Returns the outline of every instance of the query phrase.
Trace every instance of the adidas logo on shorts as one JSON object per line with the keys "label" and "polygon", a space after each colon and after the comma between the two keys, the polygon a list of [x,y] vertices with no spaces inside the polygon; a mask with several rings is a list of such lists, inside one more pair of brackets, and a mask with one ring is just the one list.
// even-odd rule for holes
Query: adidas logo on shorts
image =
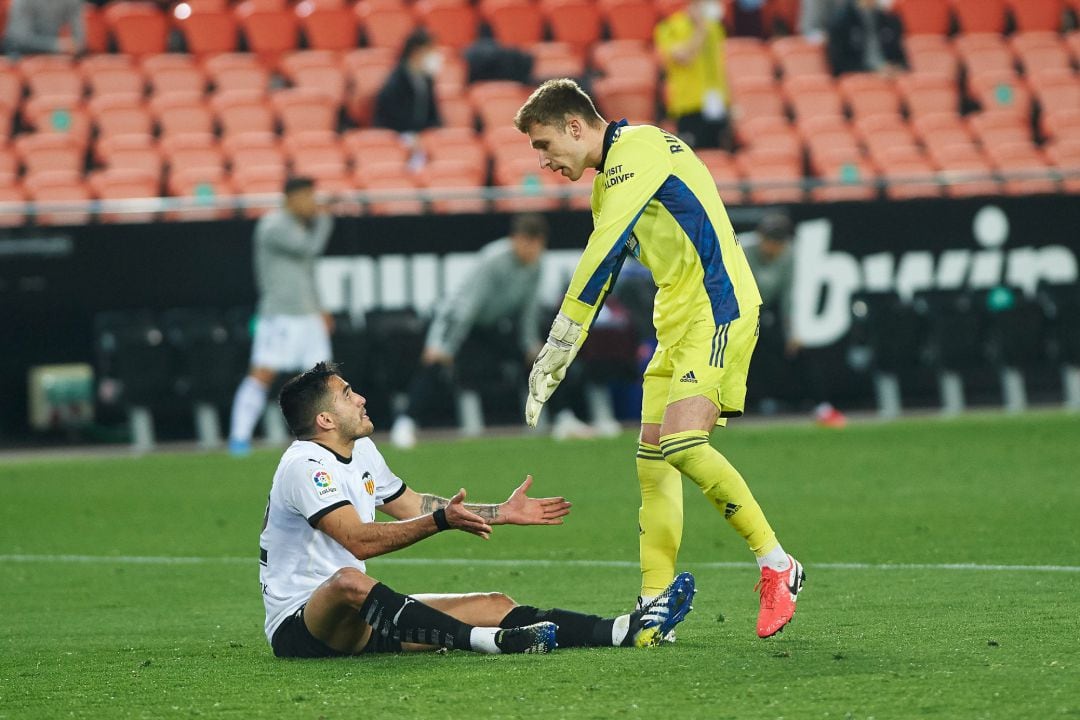
{"label": "adidas logo on shorts", "polygon": [[680,382],[689,383],[698,383],[693,369],[684,375],[680,380]]}

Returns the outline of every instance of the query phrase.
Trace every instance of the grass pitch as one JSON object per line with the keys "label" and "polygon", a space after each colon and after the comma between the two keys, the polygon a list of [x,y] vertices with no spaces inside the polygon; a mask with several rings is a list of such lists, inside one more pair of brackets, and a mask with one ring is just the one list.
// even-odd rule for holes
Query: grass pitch
{"label": "grass pitch", "polygon": [[[675,645],[650,649],[566,650],[547,656],[407,655],[312,661],[277,661],[266,646],[257,574],[257,537],[277,452],[260,452],[242,461],[215,454],[0,464],[0,718],[378,717],[469,718],[1080,718],[1080,419],[1066,414],[854,425],[840,432],[807,427],[737,427],[715,433],[714,442],[742,470],[786,547],[804,562],[809,578],[794,623],[782,635],[764,642],[754,636],[756,570],[741,540],[687,482],[685,539],[679,565],[696,573],[700,593]],[[448,532],[369,565],[370,572],[402,592],[505,591],[522,602],[609,614],[626,611],[638,591],[634,436],[559,445],[541,438],[427,444],[406,455],[383,448],[392,468],[416,489],[448,495],[464,485],[474,501],[501,501],[528,471],[536,475],[535,494],[564,494],[576,504],[566,525],[555,528],[498,528],[490,542]]]}

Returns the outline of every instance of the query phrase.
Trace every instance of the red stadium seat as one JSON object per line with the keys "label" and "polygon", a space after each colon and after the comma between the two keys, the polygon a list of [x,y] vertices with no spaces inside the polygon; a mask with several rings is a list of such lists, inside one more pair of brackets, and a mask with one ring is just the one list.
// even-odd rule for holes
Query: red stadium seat
{"label": "red stadium seat", "polygon": [[776,71],[775,62],[766,45],[755,38],[731,38],[726,45],[725,68],[729,81],[750,78],[771,80],[775,78]]}
{"label": "red stadium seat", "polygon": [[223,175],[225,166],[224,156],[213,136],[201,136],[189,134],[166,137],[161,140],[160,146],[168,164],[171,177],[182,171],[189,170],[206,170],[217,175]]}
{"label": "red stadium seat", "polygon": [[99,138],[94,147],[97,162],[109,169],[135,170],[152,175],[160,179],[163,168],[163,160],[160,150],[152,137],[147,135],[119,135]]}
{"label": "red stadium seat", "polygon": [[1026,117],[1022,117],[1011,111],[986,111],[969,115],[967,121],[974,135],[988,151],[992,146],[1005,142],[1031,142],[1031,134],[1030,125]]}
{"label": "red stadium seat", "polygon": [[1080,192],[1080,135],[1074,140],[1058,142],[1046,147],[1046,154],[1049,162],[1062,176],[1062,187],[1065,192],[1074,194]]}
{"label": "red stadium seat", "polygon": [[299,23],[295,13],[288,7],[261,6],[254,0],[245,0],[236,6],[234,11],[250,50],[260,57],[269,67],[276,67],[278,60],[282,55],[297,48]]}
{"label": "red stadium seat", "polygon": [[[1003,33],[1005,28],[1005,0],[951,0],[956,18],[962,33]],[[1030,3],[1034,0],[1024,0]]]}
{"label": "red stadium seat", "polygon": [[248,53],[228,53],[211,57],[203,64],[210,80],[218,92],[240,91],[247,92],[256,91],[265,92],[269,82],[269,74],[256,56]]}
{"label": "red stadium seat", "polygon": [[167,188],[170,194],[188,200],[188,206],[183,209],[174,211],[167,214],[168,219],[185,221],[229,219],[234,214],[231,209],[213,207],[219,200],[234,195],[235,191],[229,178],[220,170],[208,167],[182,169],[170,174]]}
{"label": "red stadium seat", "polygon": [[[94,198],[105,201],[156,198],[160,196],[160,176],[135,169],[125,169],[98,170],[88,177],[88,184]],[[99,221],[109,223],[150,223],[157,217],[155,212],[139,212],[123,211],[121,212],[104,212],[99,215]]]}
{"label": "red stadium seat", "polygon": [[799,36],[777,38],[770,43],[770,49],[780,68],[785,77],[800,75],[831,75],[831,70],[826,59],[824,47],[821,43],[816,43]]}
{"label": "red stadium seat", "polygon": [[13,110],[22,99],[23,89],[23,81],[18,69],[4,58],[0,58],[0,105]]}
{"label": "red stadium seat", "polygon": [[79,71],[90,90],[91,95],[97,97],[108,95],[117,95],[141,98],[145,92],[146,80],[141,68],[133,64],[126,55],[94,55],[85,57],[79,64]]}
{"label": "red stadium seat", "polygon": [[897,78],[897,88],[912,118],[923,114],[944,112],[953,113],[959,112],[960,103],[955,81],[950,77],[926,74],[904,75]]}
{"label": "red stadium seat", "polygon": [[1025,85],[1010,71],[1000,73],[988,73],[969,78],[969,91],[971,96],[981,107],[983,111],[1004,112],[1014,113],[1026,121],[1031,115],[1031,96]]}
{"label": "red stadium seat", "polygon": [[1057,31],[1061,27],[1064,9],[1064,3],[1060,0],[1006,0],[1017,28],[1020,32],[1037,31]]}
{"label": "red stadium seat", "polygon": [[303,0],[294,7],[308,45],[312,50],[347,51],[358,46],[358,19],[353,10],[342,3],[331,3]]}
{"label": "red stadium seat", "polygon": [[502,212],[538,212],[558,209],[562,203],[560,198],[548,194],[554,189],[566,186],[563,178],[547,170],[541,169],[535,159],[519,159],[496,156],[493,179],[496,185],[501,188],[515,191],[519,196],[495,200],[496,210]]}
{"label": "red stadium seat", "polygon": [[[441,160],[428,163],[417,175],[418,184],[434,193],[469,194],[478,196],[484,188],[482,179],[478,180],[474,172],[474,164],[464,160]],[[437,213],[483,213],[488,211],[488,202],[482,197],[447,198],[431,199],[431,210]]]}
{"label": "red stadium seat", "polygon": [[[374,198],[368,199],[367,212],[374,215],[417,215],[423,213],[424,209],[423,201],[419,197],[417,180],[404,166],[396,163],[371,163],[366,165],[354,175],[354,181],[357,187],[375,194]],[[393,199],[386,199],[386,195],[403,196]]]}
{"label": "red stadium seat", "polygon": [[144,57],[140,65],[150,82],[152,96],[171,93],[190,93],[201,94],[205,92],[207,81],[205,73],[193,60],[189,55],[176,53],[170,53]]}
{"label": "red stadium seat", "polygon": [[109,52],[109,30],[101,8],[84,1],[83,6],[83,17],[86,47],[86,52],[96,54]]}
{"label": "red stadium seat", "polygon": [[1001,191],[1001,187],[989,163],[981,156],[961,153],[952,158],[946,153],[940,160],[940,176],[944,184],[944,193],[950,197],[964,197],[998,195]]}
{"label": "red stadium seat", "polygon": [[1017,50],[1014,45],[1017,56],[1024,68],[1025,72],[1029,75],[1043,69],[1055,69],[1070,70],[1070,57],[1063,44],[1059,44],[1025,48]]}
{"label": "red stadium seat", "polygon": [[[20,204],[26,202],[27,198],[25,191],[20,185],[14,184],[5,184],[0,186],[0,204]],[[21,208],[17,209],[13,209],[0,211],[0,227],[18,227],[26,224],[26,217],[25,213]]]}
{"label": "red stadium seat", "polygon": [[1050,167],[1045,158],[1030,142],[1024,143],[1003,143],[987,150],[993,164],[1003,177],[1003,188],[1006,194],[1019,195],[1054,193],[1058,190],[1056,181],[1052,176]]}
{"label": "red stadium seat", "polygon": [[1065,43],[1074,59],[1078,63],[1080,63],[1080,31],[1073,31],[1065,36]]}
{"label": "red stadium seat", "polygon": [[950,31],[951,19],[949,5],[947,0],[896,0],[895,9],[902,22],[904,31],[907,35],[945,35]]}
{"label": "red stadium seat", "polygon": [[120,52],[137,57],[141,57],[165,52],[167,45],[168,21],[163,13],[153,2],[120,2],[111,3],[104,8],[104,17]]}
{"label": "red stadium seat", "polygon": [[54,171],[81,174],[84,167],[85,146],[69,136],[55,133],[34,133],[17,135],[13,145],[16,153],[27,175]]}
{"label": "red stadium seat", "polygon": [[327,51],[303,51],[283,57],[281,68],[294,87],[311,92],[317,92],[324,96],[329,97],[336,107],[344,103],[347,85],[344,71],[333,54],[323,58],[309,56],[314,55],[321,56]]}
{"label": "red stadium seat", "polygon": [[201,94],[174,93],[152,97],[150,103],[150,111],[157,121],[162,137],[182,134],[211,134],[214,129],[213,114]]}
{"label": "red stadium seat", "polygon": [[414,6],[417,19],[434,37],[437,45],[460,51],[472,44],[477,38],[478,15],[474,7],[463,0],[419,0]]}
{"label": "red stadium seat", "polygon": [[193,7],[189,2],[176,5],[173,11],[173,23],[183,36],[188,52],[201,57],[228,52],[236,52],[238,45],[238,24],[235,16],[224,3],[215,8],[205,8]]}
{"label": "red stadium seat", "polygon": [[613,39],[618,40],[652,41],[654,29],[659,19],[658,13],[655,5],[648,0],[600,0],[599,5],[600,11]]}
{"label": "red stadium seat", "polygon": [[33,98],[59,98],[73,103],[81,99],[84,91],[82,78],[69,58],[65,56],[40,55],[24,58],[19,64],[19,69],[24,79],[28,95]]}
{"label": "red stadium seat", "polygon": [[532,75],[537,81],[553,78],[570,77],[574,78],[585,76],[585,65],[580,53],[574,50],[569,44],[561,42],[548,42],[535,45],[530,49],[534,59]]}
{"label": "red stadium seat", "polygon": [[1042,121],[1042,132],[1045,137],[1057,141],[1065,141],[1080,140],[1080,108],[1073,108],[1069,109],[1061,109],[1043,116]]}
{"label": "red stadium seat", "polygon": [[211,100],[211,107],[214,111],[219,124],[224,135],[234,134],[240,132],[272,132],[275,128],[275,121],[273,113],[265,98],[260,91],[236,91],[217,93]]}
{"label": "red stadium seat", "polygon": [[969,80],[975,76],[991,73],[995,74],[1010,73],[1015,74],[1014,59],[1012,53],[1003,45],[999,47],[989,47],[975,48],[961,52],[961,59],[966,69]]}
{"label": "red stadium seat", "polygon": [[584,56],[585,51],[599,40],[601,33],[600,13],[595,0],[540,0],[540,8],[554,39],[571,45],[579,53]]}
{"label": "red stadium seat", "polygon": [[[956,77],[959,70],[959,62],[956,51],[953,46],[948,43],[944,37],[933,35],[915,36],[905,38],[905,50],[910,68],[913,73],[929,73]],[[933,42],[923,42],[929,39]]]}
{"label": "red stadium seat", "polygon": [[60,98],[45,97],[28,99],[22,106],[22,116],[24,124],[32,129],[38,134],[56,134],[66,136],[84,148],[89,140],[91,125],[89,117],[83,105]]}
{"label": "red stadium seat", "polygon": [[881,178],[885,184],[885,194],[887,198],[896,200],[930,197],[940,197],[942,190],[933,167],[925,160],[915,157],[891,160],[888,165],[882,168],[882,174]]}
{"label": "red stadium seat", "polygon": [[350,117],[360,126],[370,125],[376,96],[397,63],[392,53],[384,48],[367,48],[349,53],[345,58],[346,69],[352,80],[352,93],[347,106]]}
{"label": "red stadium seat", "polygon": [[24,180],[23,185],[29,197],[35,204],[35,222],[40,225],[83,225],[90,221],[90,213],[88,209],[46,210],[36,206],[40,203],[60,203],[81,204],[91,200],[90,190],[81,179],[81,173],[62,171],[30,172]]}
{"label": "red stadium seat", "polygon": [[355,9],[369,46],[374,47],[385,48],[396,54],[400,52],[405,40],[415,27],[416,21],[410,6],[398,4],[384,4],[374,3],[369,0],[356,3]]}
{"label": "red stadium seat", "polygon": [[326,179],[333,178],[345,178],[348,174],[345,151],[336,132],[311,130],[285,134],[283,141],[283,148],[294,174]]}
{"label": "red stadium seat", "polygon": [[735,120],[769,116],[776,117],[784,117],[785,113],[783,99],[777,86],[772,81],[762,81],[755,84],[740,85],[738,89],[733,92],[732,103]]}
{"label": "red stadium seat", "polygon": [[267,166],[280,168],[284,172],[286,161],[285,155],[275,134],[262,132],[240,133],[226,137],[222,141],[222,150],[234,174],[241,169],[247,168]]}
{"label": "red stadium seat", "polygon": [[825,156],[826,163],[824,168],[817,176],[817,180],[825,184],[811,189],[811,199],[816,202],[826,202],[868,200],[875,199],[878,193],[876,185],[877,173],[871,163],[860,157],[847,155]]}
{"label": "red stadium seat", "polygon": [[852,114],[856,118],[878,115],[899,115],[900,109],[899,98],[891,81],[883,76],[869,73],[849,73],[840,77],[837,84],[841,95]]}
{"label": "red stadium seat", "polygon": [[329,131],[336,130],[338,122],[339,106],[333,97],[320,90],[300,87],[275,92],[270,95],[270,104],[276,113],[285,134],[308,130],[319,131]]}
{"label": "red stadium seat", "polygon": [[492,30],[494,37],[500,44],[523,48],[527,48],[543,40],[543,19],[537,6],[528,0],[482,0],[480,4],[481,14]]}
{"label": "red stadium seat", "polygon": [[782,89],[789,105],[792,109],[797,121],[810,117],[826,115],[830,116],[843,115],[841,98],[830,76],[814,75],[804,75],[784,78]]}
{"label": "red stadium seat", "polygon": [[[277,198],[280,194],[287,176],[286,170],[283,163],[281,167],[267,166],[262,166],[235,168],[231,177],[232,184],[235,194],[242,196],[272,196],[271,201],[275,207],[278,203]],[[268,212],[271,207],[250,207],[243,212],[247,218],[256,218]],[[254,200],[245,197],[242,201]]]}
{"label": "red stadium seat", "polygon": [[130,134],[150,136],[153,130],[153,121],[150,113],[140,99],[130,96],[109,96],[94,97],[88,105],[88,110],[100,137]]}
{"label": "red stadium seat", "polygon": [[656,85],[651,78],[637,79],[617,77],[608,77],[597,80],[593,87],[598,109],[606,118],[625,118],[633,122],[655,123],[657,116],[657,104]]}
{"label": "red stadium seat", "polygon": [[755,204],[789,203],[802,202],[804,195],[802,171],[796,166],[785,162],[771,163],[742,161],[741,155],[737,155],[736,160],[749,187],[748,200]]}

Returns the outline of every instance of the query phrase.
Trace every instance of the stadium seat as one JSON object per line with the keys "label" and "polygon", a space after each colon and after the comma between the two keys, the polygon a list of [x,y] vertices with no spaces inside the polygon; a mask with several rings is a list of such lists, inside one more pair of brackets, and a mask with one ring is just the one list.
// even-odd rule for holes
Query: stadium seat
{"label": "stadium seat", "polygon": [[294,87],[310,91],[316,91],[330,98],[336,107],[344,102],[347,85],[345,73],[339,63],[336,54],[328,51],[300,51],[284,56],[281,61],[281,71]]}
{"label": "stadium seat", "polygon": [[539,167],[537,158],[510,158],[503,156],[496,156],[493,175],[494,185],[518,193],[517,197],[500,198],[495,201],[495,209],[500,212],[539,212],[558,209],[562,203],[560,198],[545,194],[556,188],[565,186],[555,174]]}
{"label": "stadium seat", "polygon": [[271,207],[267,207],[265,201],[256,206],[253,198],[242,197],[241,202],[252,206],[244,209],[244,217],[253,218],[259,217],[278,204],[278,200],[287,175],[284,163],[280,167],[265,165],[246,167],[234,168],[231,178],[233,188],[236,194],[242,196],[269,196]]}
{"label": "stadium seat", "polygon": [[[976,154],[971,154],[962,146],[944,148],[937,152],[937,161],[946,196],[955,197],[990,196],[1000,194],[1001,188],[988,161]],[[960,150],[953,157],[951,153],[955,150]]]}
{"label": "stadium seat", "polygon": [[945,76],[926,74],[904,75],[897,78],[897,89],[911,118],[930,113],[958,113],[960,108],[959,94],[954,80]]}
{"label": "stadium seat", "polygon": [[775,62],[766,45],[755,38],[733,38],[728,40],[726,47],[725,69],[730,82],[748,78],[774,80],[776,72]]}
{"label": "stadium seat", "polygon": [[955,49],[950,45],[943,42],[939,47],[913,41],[930,38],[937,39],[939,36],[915,36],[906,40],[906,54],[910,69],[912,73],[921,74],[925,73],[943,75],[954,78],[959,74],[959,61]]}
{"label": "stadium seat", "polygon": [[785,118],[784,102],[778,87],[772,81],[755,81],[754,84],[742,84],[732,92],[733,115],[737,118],[776,117]]}
{"label": "stadium seat", "polygon": [[294,174],[307,176],[319,179],[344,179],[348,174],[345,152],[336,133],[323,130],[296,131],[284,136],[282,145]]}
{"label": "stadium seat", "polygon": [[153,119],[141,99],[130,96],[107,96],[95,97],[88,103],[88,110],[100,137],[129,134],[150,136],[153,130]]}
{"label": "stadium seat", "polygon": [[960,53],[961,59],[965,67],[969,81],[974,77],[986,74],[995,74],[999,75],[1009,73],[1015,74],[1014,59],[1012,54],[1005,45],[997,47],[989,47],[973,48]]}
{"label": "stadium seat", "polygon": [[351,8],[343,3],[330,3],[313,0],[303,0],[295,6],[295,12],[308,47],[314,50],[347,51],[358,47],[358,18]]}
{"label": "stadium seat", "polygon": [[275,119],[272,111],[261,91],[236,91],[220,92],[212,97],[210,103],[223,134],[227,135],[242,132],[272,132],[275,128]]}
{"label": "stadium seat", "polygon": [[814,43],[800,36],[791,36],[774,39],[770,44],[770,49],[785,78],[799,75],[830,75],[831,71],[825,55],[824,46],[820,43]]}
{"label": "stadium seat", "polygon": [[585,51],[599,41],[601,34],[601,24],[600,13],[595,0],[539,0],[542,13],[555,41],[567,43],[584,57]]}
{"label": "stadium seat", "polygon": [[4,58],[0,58],[0,105],[9,109],[14,109],[22,99],[23,91],[23,80],[17,66],[9,62]]}
{"label": "stadium seat", "polygon": [[343,59],[352,89],[347,105],[348,115],[360,126],[370,125],[374,107],[374,99],[390,73],[396,65],[395,54],[386,48],[363,48],[346,54]]}
{"label": "stadium seat", "polygon": [[[1072,56],[1075,61],[1080,65],[1080,31],[1074,31],[1064,36],[1064,41]],[[1078,11],[1078,15],[1080,15],[1080,11]]]}
{"label": "stadium seat", "polygon": [[532,71],[532,77],[538,81],[554,78],[568,77],[573,78],[582,78],[585,74],[585,65],[580,53],[575,51],[569,44],[561,42],[549,42],[536,44],[531,49],[534,61]]}
{"label": "stadium seat", "polygon": [[599,110],[606,118],[626,118],[633,123],[655,123],[657,116],[657,101],[656,84],[649,78],[638,79],[618,77],[607,77],[596,80],[593,86],[594,96]]}
{"label": "stadium seat", "polygon": [[48,172],[62,172],[70,174],[81,174],[84,167],[85,146],[70,136],[57,133],[33,133],[17,135],[14,141],[13,148],[27,175],[35,175]]}
{"label": "stadium seat", "polygon": [[1030,94],[1026,87],[1013,72],[1002,72],[1000,73],[987,73],[970,78],[968,83],[970,96],[976,101],[984,112],[1011,113],[1026,121],[1030,118],[1032,109]]}
{"label": "stadium seat", "polygon": [[750,202],[757,204],[788,203],[802,202],[804,197],[802,172],[796,167],[788,163],[763,163],[753,162],[740,164],[743,176],[749,187],[748,198]]}
{"label": "stadium seat", "polygon": [[211,57],[204,64],[204,68],[217,93],[235,91],[250,92],[257,91],[265,93],[269,83],[269,76],[266,69],[254,55],[246,53],[228,53]]}
{"label": "stadium seat", "polygon": [[[441,192],[477,195],[484,189],[482,179],[478,181],[475,174],[476,163],[463,160],[436,160],[427,164],[417,175],[418,182],[423,187],[436,193]],[[430,199],[432,211],[438,213],[483,213],[488,211],[488,203],[483,197],[447,197]]]}
{"label": "stadium seat", "polygon": [[[14,126],[14,111],[9,107],[0,104],[0,150],[6,149],[7,140],[11,137]],[[4,155],[1,151],[0,155]]]}
{"label": "stadium seat", "polygon": [[173,22],[183,38],[187,51],[195,56],[204,57],[216,54],[236,51],[238,47],[238,24],[235,16],[224,2],[215,8],[194,7],[189,3],[180,3],[173,8]]}
{"label": "stadium seat", "polygon": [[105,20],[120,52],[137,58],[165,52],[167,46],[168,22],[164,14],[153,2],[115,2],[107,5],[103,12]]}
{"label": "stadium seat", "polygon": [[1044,115],[1042,119],[1042,133],[1045,138],[1056,141],[1065,141],[1080,140],[1080,108],[1073,109],[1062,109]]}
{"label": "stadium seat", "polygon": [[94,147],[94,155],[97,162],[107,169],[126,170],[135,170],[160,179],[163,167],[163,159],[155,141],[150,135],[117,135],[115,136],[99,138]]}
{"label": "stadium seat", "polygon": [[[793,161],[801,161],[803,150],[803,143],[801,138],[792,126],[786,124],[774,126],[761,123],[750,122],[738,132],[746,134],[746,140],[741,144],[746,148],[753,150],[767,148],[771,151],[789,158]],[[757,120],[772,120],[771,117]]]}
{"label": "stadium seat", "polygon": [[261,7],[255,0],[245,0],[234,7],[234,11],[249,49],[258,56],[267,67],[274,68],[282,55],[297,48],[299,23],[296,14],[283,3],[280,7],[266,6]]}
{"label": "stadium seat", "polygon": [[[1003,33],[1005,29],[1006,18],[1005,7],[1005,0],[951,0],[958,25],[961,32],[966,34],[975,33]],[[1039,0],[1024,0],[1030,2]]]}
{"label": "stadium seat", "polygon": [[1012,195],[1021,195],[1047,193],[1053,193],[1057,191],[1056,181],[1050,175],[1050,169],[1044,155],[1029,142],[1008,142],[1002,141],[986,148],[986,152],[993,165],[1002,176],[1004,193]]}
{"label": "stadium seat", "polygon": [[1040,31],[1058,31],[1062,25],[1064,6],[1063,0],[1006,0],[1017,30],[1021,32]]}
{"label": "stadium seat", "polygon": [[656,6],[648,0],[599,0],[599,8],[610,34],[611,38],[615,40],[627,40],[652,41],[654,29],[659,19]]}
{"label": "stadium seat", "polygon": [[170,183],[177,174],[187,170],[199,170],[206,171],[208,176],[223,176],[225,166],[223,154],[214,137],[209,135],[203,136],[186,134],[162,138],[160,146],[169,166]]}
{"label": "stadium seat", "polygon": [[906,199],[932,197],[941,197],[942,190],[933,167],[928,161],[914,156],[901,159],[893,159],[882,168],[881,180],[885,183],[885,196],[890,199]]}
{"label": "stadium seat", "polygon": [[528,0],[481,0],[479,7],[482,16],[489,26],[496,41],[501,44],[525,49],[543,40],[543,20],[539,8]]}
{"label": "stadium seat", "polygon": [[145,93],[146,80],[141,68],[131,62],[127,56],[119,55],[95,55],[86,57],[79,63],[79,71],[84,79],[92,97],[101,97],[107,95],[117,95],[141,98]]}
{"label": "stadium seat", "polygon": [[213,114],[201,94],[181,93],[171,93],[152,97],[150,101],[150,110],[157,122],[162,137],[188,133],[201,134],[211,134],[214,129]]}
{"label": "stadium seat", "polygon": [[973,140],[970,129],[962,120],[960,116],[954,113],[929,113],[912,119],[911,127],[916,137],[928,147],[936,144],[969,143]]}
{"label": "stadium seat", "polygon": [[[21,185],[13,184],[2,184],[0,188],[0,204],[20,204],[26,202],[27,196]],[[26,223],[26,215],[24,210],[12,208],[0,211],[0,227],[20,227]]]}
{"label": "stadium seat", "polygon": [[386,48],[396,54],[400,52],[405,40],[415,27],[416,21],[411,6],[402,4],[374,3],[369,1],[358,2],[355,6],[355,10],[369,47]]}
{"label": "stadium seat", "polygon": [[234,173],[242,168],[270,166],[280,168],[284,171],[286,160],[276,134],[264,132],[252,132],[250,133],[240,133],[223,138],[221,145],[223,153]]}
{"label": "stadium seat", "polygon": [[24,80],[27,94],[31,98],[54,98],[77,103],[82,97],[84,92],[83,79],[67,56],[38,55],[23,58],[18,66]]}
{"label": "stadium seat", "polygon": [[445,47],[457,52],[463,50],[472,44],[477,39],[478,16],[474,7],[463,0],[418,0],[414,6],[417,19],[433,36],[437,45]]}
{"label": "stadium seat", "polygon": [[[366,207],[367,212],[374,215],[415,215],[422,214],[424,210],[423,202],[419,197],[417,181],[403,166],[397,163],[367,163],[354,175],[354,181],[357,187],[376,195],[368,199]],[[387,200],[387,195],[403,196]]]}
{"label": "stadium seat", "polygon": [[85,203],[91,199],[90,190],[83,181],[80,172],[54,171],[28,173],[22,184],[29,198],[35,205],[35,223],[39,225],[82,225],[89,222],[91,215],[88,209],[74,209],[54,210],[38,207],[38,203],[70,203],[74,204]]}
{"label": "stadium seat", "polygon": [[[516,103],[515,112],[528,97],[530,91],[527,85],[513,81],[503,80],[476,82],[469,86],[467,92],[468,98],[477,114],[482,114],[486,108],[493,104],[505,104],[509,106]],[[511,111],[510,115],[511,119],[514,113]]]}
{"label": "stadium seat", "polygon": [[1009,110],[1003,111],[985,111],[968,115],[967,121],[975,137],[979,139],[985,147],[1000,142],[1006,141],[1031,142],[1030,124],[1027,119]]}
{"label": "stadium seat", "polygon": [[72,103],[66,99],[46,97],[44,98],[30,98],[22,104],[22,118],[24,125],[39,134],[49,133],[68,136],[84,148],[89,140],[91,125],[89,117],[82,103]]}
{"label": "stadium seat", "polygon": [[877,182],[877,173],[872,164],[863,159],[850,159],[831,164],[816,177],[821,184],[811,189],[811,199],[816,202],[861,201],[876,199],[878,195]]}
{"label": "stadium seat", "polygon": [[950,31],[951,21],[949,6],[947,0],[896,0],[895,11],[901,20],[906,35],[945,35]]}
{"label": "stadium seat", "polygon": [[[137,198],[157,198],[160,194],[160,176],[136,169],[122,168],[112,168],[91,173],[88,179],[88,184],[94,198],[101,200],[125,200]],[[99,213],[98,221],[109,223],[150,223],[156,218],[156,212],[146,212],[118,211]]]}
{"label": "stadium seat", "polygon": [[1048,161],[1062,176],[1062,188],[1064,192],[1074,194],[1080,192],[1080,134],[1074,139],[1061,140],[1046,146],[1045,151]]}
{"label": "stadium seat", "polygon": [[174,93],[194,93],[200,95],[205,92],[207,80],[204,72],[189,55],[176,53],[147,56],[141,60],[141,66],[149,81],[152,96]]}
{"label": "stadium seat", "polygon": [[844,114],[841,98],[830,76],[824,75],[798,75],[785,77],[782,83],[782,90],[795,116],[797,122],[811,117],[822,116],[839,116]]}
{"label": "stadium seat", "polygon": [[1069,70],[1071,61],[1069,54],[1062,43],[1057,44],[1028,47],[1012,45],[1014,52],[1024,68],[1024,73],[1030,75],[1044,69],[1055,69]]}
{"label": "stadium seat", "polygon": [[228,198],[235,194],[231,181],[225,176],[224,172],[207,167],[182,169],[169,175],[168,190],[171,196],[186,199],[186,207],[167,213],[167,218],[171,220],[187,221],[228,219],[234,215],[230,208],[222,208],[214,206],[221,198]]}
{"label": "stadium seat", "polygon": [[885,169],[888,165],[888,160],[918,158],[922,155],[913,134],[907,126],[900,126],[894,129],[880,129],[874,132],[861,135],[862,141],[870,156],[880,168]]}
{"label": "stadium seat", "polygon": [[87,2],[83,2],[83,17],[86,48],[86,52],[96,54],[109,52],[109,30],[101,8]]}
{"label": "stadium seat", "polygon": [[304,130],[327,131],[337,130],[339,107],[334,98],[321,90],[301,87],[276,91],[270,95],[270,103],[276,114],[284,133],[288,134]]}

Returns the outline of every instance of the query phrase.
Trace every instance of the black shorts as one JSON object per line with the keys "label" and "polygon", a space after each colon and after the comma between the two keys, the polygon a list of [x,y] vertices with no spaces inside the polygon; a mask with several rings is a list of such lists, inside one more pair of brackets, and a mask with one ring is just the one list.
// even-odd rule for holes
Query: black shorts
{"label": "black shorts", "polygon": [[[301,606],[298,610],[284,620],[275,631],[271,641],[271,646],[275,655],[280,658],[312,658],[345,657],[354,654],[336,650],[312,635],[305,623],[303,617],[304,606]],[[393,637],[385,637],[373,633],[368,643],[359,654],[401,652],[401,642]]]}

